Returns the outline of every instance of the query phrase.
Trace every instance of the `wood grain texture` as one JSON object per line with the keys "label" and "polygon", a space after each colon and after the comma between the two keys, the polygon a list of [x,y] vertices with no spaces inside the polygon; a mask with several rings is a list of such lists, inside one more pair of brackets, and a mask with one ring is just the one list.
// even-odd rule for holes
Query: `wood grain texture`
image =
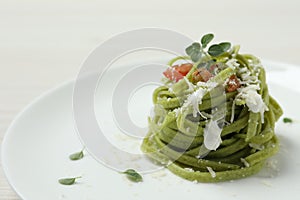
{"label": "wood grain texture", "polygon": [[[56,0],[48,1],[28,0],[24,1],[18,0],[5,0],[0,2],[0,136],[0,143],[2,142],[5,132],[16,115],[29,103],[35,98],[49,89],[69,79],[75,78],[81,63],[92,49],[98,44],[108,38],[113,34],[136,28],[147,27],[158,27],[176,30],[196,39],[206,32],[216,32],[216,39],[227,39],[236,44],[242,44],[241,51],[254,53],[260,57],[277,61],[300,64],[300,42],[299,38],[300,30],[299,22],[300,18],[300,0],[268,0],[264,1],[254,0],[248,1],[226,0],[205,1],[199,0],[187,0],[180,2],[169,0],[153,0],[149,1],[133,0],[120,1],[114,0],[87,0],[83,1],[75,0]],[[0,200],[16,200],[20,199],[11,188],[7,182],[2,169],[0,169]]]}

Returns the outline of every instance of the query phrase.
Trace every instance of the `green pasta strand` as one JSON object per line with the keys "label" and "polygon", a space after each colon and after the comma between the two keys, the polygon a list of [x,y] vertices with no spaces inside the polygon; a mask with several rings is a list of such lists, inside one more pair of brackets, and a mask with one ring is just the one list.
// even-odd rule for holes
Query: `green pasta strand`
{"label": "green pasta strand", "polygon": [[259,118],[260,114],[258,113],[256,113],[250,112],[249,115],[248,125],[247,129],[247,133],[245,141],[247,141],[248,142],[251,138],[255,136],[257,129],[257,127],[259,123],[258,120],[259,122],[260,116]]}
{"label": "green pasta strand", "polygon": [[234,170],[227,170],[219,172],[215,172],[215,176],[208,172],[204,172],[198,171],[192,172],[181,167],[175,163],[173,163],[167,166],[167,168],[175,174],[183,178],[191,181],[206,182],[215,182],[228,181],[236,179],[244,178],[250,176],[259,172],[263,166],[264,162],[262,162],[247,168],[241,168]]}

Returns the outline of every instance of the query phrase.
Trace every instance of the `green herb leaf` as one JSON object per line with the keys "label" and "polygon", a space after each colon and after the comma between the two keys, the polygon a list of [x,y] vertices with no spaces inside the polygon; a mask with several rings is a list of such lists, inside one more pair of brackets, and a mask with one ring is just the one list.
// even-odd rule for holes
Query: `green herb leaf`
{"label": "green herb leaf", "polygon": [[212,56],[218,56],[224,53],[224,51],[222,47],[222,46],[219,45],[219,44],[215,44],[211,46],[210,46],[208,50],[208,54]]}
{"label": "green herb leaf", "polygon": [[190,56],[193,62],[197,62],[201,57],[202,55],[201,51],[201,47],[200,43],[194,42],[196,43],[194,43],[185,49],[185,50],[187,54],[188,55]]}
{"label": "green herb leaf", "polygon": [[210,33],[205,35],[201,38],[201,43],[203,48],[206,48],[209,42],[211,42],[214,37],[214,35]]}
{"label": "green herb leaf", "polygon": [[142,176],[133,169],[129,169],[121,173],[128,175],[127,176],[127,178],[132,181],[135,182],[142,182],[143,180]]}
{"label": "green herb leaf", "polygon": [[292,123],[294,121],[290,118],[285,117],[284,119],[283,117],[283,122],[286,123]]}
{"label": "green herb leaf", "polygon": [[69,158],[69,159],[73,161],[82,159],[84,156],[83,150],[81,150],[81,151],[70,155]]}
{"label": "green herb leaf", "polygon": [[212,56],[218,56],[222,54],[228,50],[230,49],[231,45],[229,42],[222,42],[224,43],[216,44],[215,44],[209,47],[208,51],[208,55],[209,54]]}
{"label": "green herb leaf", "polygon": [[77,179],[82,178],[80,177],[75,177],[73,178],[63,178],[58,180],[59,183],[63,185],[73,185]]}
{"label": "green herb leaf", "polygon": [[225,52],[230,49],[231,45],[231,43],[227,42],[223,42],[218,44],[223,48],[224,52]]}

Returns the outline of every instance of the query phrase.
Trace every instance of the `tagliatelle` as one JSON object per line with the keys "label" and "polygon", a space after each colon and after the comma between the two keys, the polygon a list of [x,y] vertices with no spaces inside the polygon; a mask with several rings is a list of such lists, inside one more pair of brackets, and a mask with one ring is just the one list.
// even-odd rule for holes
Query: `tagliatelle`
{"label": "tagliatelle", "polygon": [[[208,55],[203,56],[200,60],[195,63],[189,60],[193,66],[184,78],[165,81],[164,85],[157,88],[153,94],[154,114],[149,120],[149,132],[142,145],[142,151],[155,160],[163,164],[175,174],[191,181],[208,182],[216,182],[243,178],[257,173],[264,165],[265,160],[276,153],[279,147],[279,143],[274,131],[275,123],[282,114],[282,110],[277,102],[269,94],[265,78],[265,71],[258,59],[251,55],[243,55],[238,53],[239,47],[233,47],[231,50],[215,57]],[[185,56],[173,59],[169,64],[172,65],[180,60],[189,58]],[[210,79],[197,77],[201,73]]]}

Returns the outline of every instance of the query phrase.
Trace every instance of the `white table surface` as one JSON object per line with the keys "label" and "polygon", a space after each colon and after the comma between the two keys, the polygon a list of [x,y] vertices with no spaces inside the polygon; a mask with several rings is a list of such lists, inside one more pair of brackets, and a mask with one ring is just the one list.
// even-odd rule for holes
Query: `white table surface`
{"label": "white table surface", "polygon": [[[209,32],[214,32],[217,40],[229,40],[233,43],[242,45],[241,52],[253,53],[261,58],[300,65],[300,28],[299,24],[300,18],[300,0],[254,0],[250,1],[228,0],[216,0],[212,1],[192,0],[179,1],[171,0],[103,0],[99,1],[93,0],[51,0],[46,1],[34,0],[1,0],[0,5],[0,136],[0,144],[9,125],[14,118],[29,102],[49,89],[56,86],[65,81],[74,78],[80,68],[81,63],[92,49],[98,44],[114,34],[128,30],[145,27],[157,27],[166,28],[178,31],[191,37],[197,39],[203,34]],[[16,200],[20,199],[10,187],[5,178],[0,161],[0,200]]]}

